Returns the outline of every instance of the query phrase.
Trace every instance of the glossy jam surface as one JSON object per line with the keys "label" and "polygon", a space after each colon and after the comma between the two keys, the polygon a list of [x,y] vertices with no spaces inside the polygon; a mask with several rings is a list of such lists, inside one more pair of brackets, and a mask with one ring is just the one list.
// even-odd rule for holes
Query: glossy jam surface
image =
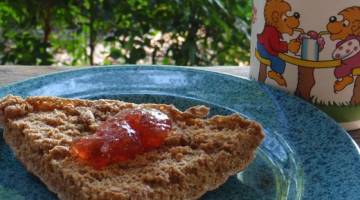
{"label": "glossy jam surface", "polygon": [[101,169],[111,164],[124,161],[135,158],[135,156],[142,153],[159,147],[170,133],[172,126],[171,121],[168,116],[159,110],[151,109],[139,109],[127,110],[122,111],[100,124],[95,134],[77,139],[72,143],[71,148],[72,154],[84,162],[92,166],[96,169]]}

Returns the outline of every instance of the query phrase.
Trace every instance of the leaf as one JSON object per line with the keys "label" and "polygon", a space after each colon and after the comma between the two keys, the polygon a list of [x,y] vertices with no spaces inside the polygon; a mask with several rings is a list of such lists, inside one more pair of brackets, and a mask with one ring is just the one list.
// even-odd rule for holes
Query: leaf
{"label": "leaf", "polygon": [[217,6],[223,10],[227,15],[228,13],[228,12],[224,6],[223,5],[221,1],[219,0],[212,0],[209,2],[215,2]]}
{"label": "leaf", "polygon": [[112,48],[111,47],[110,54],[109,56],[115,59],[116,59],[120,58],[122,54],[120,49]]}

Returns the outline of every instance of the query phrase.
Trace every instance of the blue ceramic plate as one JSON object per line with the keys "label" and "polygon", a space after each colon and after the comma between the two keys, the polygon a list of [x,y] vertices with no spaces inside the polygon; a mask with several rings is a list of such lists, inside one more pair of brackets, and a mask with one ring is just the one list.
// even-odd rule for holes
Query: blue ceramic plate
{"label": "blue ceramic plate", "polygon": [[[38,95],[63,96],[61,97],[96,99],[101,98],[118,99],[140,103],[145,102],[164,103],[173,104],[182,109],[195,105],[204,104],[212,108],[211,114],[227,114],[238,112],[247,117],[261,122],[266,132],[266,139],[257,153],[256,159],[245,171],[232,177],[222,186],[216,190],[205,194],[202,199],[206,200],[219,199],[335,199],[360,199],[360,158],[358,149],[346,132],[324,114],[312,106],[295,97],[289,96],[282,92],[254,82],[235,77],[211,72],[175,67],[144,67],[125,66],[121,67],[91,68],[75,71],[71,71],[49,75],[25,81],[0,89],[0,97],[9,94],[25,96]],[[55,195],[47,190],[45,186],[35,177],[28,173],[15,158],[4,141],[0,138],[0,199],[56,199]]]}

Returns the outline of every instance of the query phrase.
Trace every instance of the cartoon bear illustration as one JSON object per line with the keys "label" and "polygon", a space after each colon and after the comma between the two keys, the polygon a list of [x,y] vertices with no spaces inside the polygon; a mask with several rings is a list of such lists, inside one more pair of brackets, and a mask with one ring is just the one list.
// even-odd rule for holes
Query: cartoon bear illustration
{"label": "cartoon bear illustration", "polygon": [[290,41],[289,44],[283,40],[283,34],[289,34],[291,37],[294,33],[294,29],[298,28],[300,24],[300,14],[297,12],[290,16],[286,13],[292,11],[291,5],[287,2],[283,0],[267,0],[264,11],[265,22],[265,26],[263,32],[258,35],[257,49],[259,53],[262,57],[271,61],[271,66],[270,64],[271,71],[268,72],[268,77],[276,81],[277,84],[281,86],[287,86],[286,80],[284,79],[283,74],[285,70],[286,65],[285,61],[278,57],[279,53],[286,53],[289,51],[295,54],[299,51],[301,45],[300,41],[295,39]]}
{"label": "cartoon bear illustration", "polygon": [[337,14],[343,19],[339,19],[335,16],[330,17],[329,22],[327,25],[327,29],[330,34],[330,39],[333,41],[340,41],[336,44],[336,48],[333,53],[333,58],[342,60],[342,65],[334,70],[334,74],[337,79],[334,84],[334,91],[337,92],[342,90],[354,82],[354,78],[352,73],[355,68],[360,68],[360,6],[354,6],[345,9]]}

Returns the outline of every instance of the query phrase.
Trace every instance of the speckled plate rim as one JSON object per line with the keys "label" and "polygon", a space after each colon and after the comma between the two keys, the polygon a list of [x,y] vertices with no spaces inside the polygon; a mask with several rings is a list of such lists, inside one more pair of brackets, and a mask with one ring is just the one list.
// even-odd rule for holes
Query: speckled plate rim
{"label": "speckled plate rim", "polygon": [[[344,189],[343,185],[349,186],[352,185],[348,192],[339,192],[342,194],[338,195],[336,191],[331,191],[330,195],[324,195],[328,197],[335,197],[338,199],[356,199],[357,197],[348,195],[357,194],[353,191],[360,191],[360,173],[354,169],[360,169],[360,150],[356,143],[348,134],[348,133],[333,120],[314,106],[294,96],[290,96],[284,92],[268,86],[236,76],[230,74],[222,73],[199,69],[194,69],[187,67],[163,65],[114,65],[114,66],[90,67],[82,67],[78,69],[67,70],[60,72],[53,73],[32,78],[6,85],[0,88],[0,97],[8,90],[11,90],[28,83],[42,79],[49,79],[69,74],[111,70],[156,70],[187,72],[198,73],[209,76],[215,76],[241,83],[246,83],[250,85],[256,85],[256,88],[260,90],[265,94],[270,95],[269,97],[278,104],[278,102],[283,101],[297,102],[303,107],[314,112],[312,114],[316,115],[323,121],[327,121],[328,125],[332,126],[328,128],[336,132],[337,136],[340,136],[342,141],[346,143],[345,149],[351,153],[348,158],[343,158],[346,160],[353,159],[352,165],[350,168],[349,162],[345,163],[348,169],[353,169],[346,172],[342,171],[344,173],[335,175],[332,179],[336,178],[345,174],[344,178],[353,177],[351,181],[344,180],[344,182],[339,183],[341,187],[333,187],[327,188],[325,192],[329,192],[328,188],[334,190],[342,188]],[[310,191],[310,196],[306,194],[307,191],[304,192],[303,199],[311,199],[311,195],[319,192],[315,192],[320,189],[316,187],[315,191]],[[231,106],[220,105],[220,106],[243,113],[240,110],[231,108]],[[161,92],[162,95],[181,96],[179,95],[170,94]],[[278,108],[284,113],[288,112],[288,110],[282,108]],[[252,116],[249,118],[258,120],[256,117]],[[197,99],[197,98],[185,96],[183,97]],[[308,114],[304,113],[299,114],[299,116]],[[207,101],[204,99],[198,99],[201,101]],[[359,185],[354,187],[354,183]],[[326,193],[320,192],[321,195]],[[324,178],[322,177],[318,181]]]}
{"label": "speckled plate rim", "polygon": [[[230,77],[237,79],[241,79],[245,80],[252,81],[250,78],[236,75],[225,72],[220,72],[212,71],[207,69],[195,68],[187,66],[163,65],[143,65],[128,64],[124,65],[114,65],[92,66],[82,66],[77,68],[65,69],[64,71],[54,72],[42,75],[39,75],[10,83],[4,85],[0,87],[0,91],[3,90],[14,87],[25,82],[29,82],[40,79],[45,78],[51,78],[51,77],[80,71],[84,71],[105,68],[120,68],[122,69],[138,67],[151,68],[168,69],[181,70],[185,70],[197,72],[199,71],[204,73],[215,74],[219,76]],[[338,126],[350,141],[354,144],[354,148],[358,150],[360,156],[360,148],[357,144],[344,128],[339,125],[335,120],[319,109],[315,106],[308,102],[307,102],[296,96],[291,96],[291,97],[296,99],[319,111],[323,115],[330,121],[338,125]],[[290,97],[290,93],[262,83],[256,82],[258,84],[264,87],[268,87],[281,93]],[[180,94],[176,96],[182,97]],[[226,109],[232,110],[230,107]],[[185,97],[188,98],[190,97]]]}

